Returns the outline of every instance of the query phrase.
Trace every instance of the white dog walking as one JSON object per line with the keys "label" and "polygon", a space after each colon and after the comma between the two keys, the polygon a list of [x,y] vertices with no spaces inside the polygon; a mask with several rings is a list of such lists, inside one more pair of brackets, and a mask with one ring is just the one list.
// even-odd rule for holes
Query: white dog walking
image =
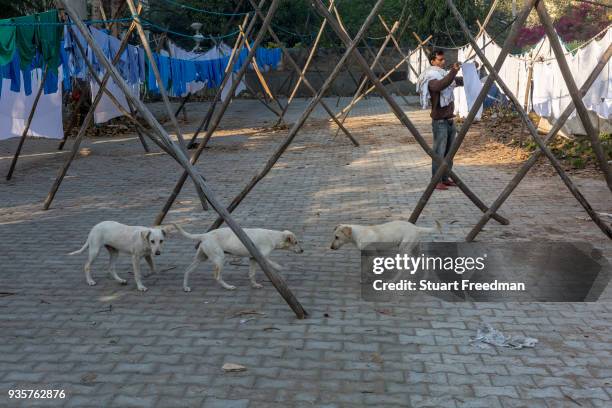
{"label": "white dog walking", "polygon": [[127,284],[126,280],[119,277],[115,269],[115,265],[119,252],[131,254],[134,272],[134,276],[138,290],[143,291],[148,290],[141,282],[140,261],[143,257],[150,267],[151,273],[155,273],[155,265],[153,261],[153,255],[160,255],[163,244],[167,234],[165,228],[153,228],[138,226],[130,226],[112,221],[104,221],[94,226],[90,232],[87,240],[81,249],[68,255],[74,255],[82,253],[89,247],[89,255],[84,267],[85,275],[88,285],[96,285],[91,275],[91,265],[98,255],[102,247],[106,247],[110,255],[109,270],[111,277],[121,284]]}
{"label": "white dog walking", "polygon": [[400,249],[408,252],[418,243],[421,236],[426,233],[435,232],[441,232],[441,224],[436,220],[436,228],[429,228],[419,227],[407,221],[393,221],[383,224],[371,226],[366,226],[347,224],[343,224],[336,227],[334,231],[334,236],[330,249],[337,250],[346,243],[352,242],[359,250],[363,250],[368,244],[377,243],[385,243],[398,245]]}
{"label": "white dog walking", "polygon": [[[191,292],[188,282],[189,276],[200,264],[209,258],[214,265],[214,277],[224,289],[233,290],[235,286],[227,284],[222,278],[221,274],[226,253],[239,257],[250,257],[249,278],[253,288],[259,288],[263,286],[255,281],[255,276],[257,263],[246,248],[230,228],[217,229],[203,234],[190,234],[177,224],[173,226],[185,237],[199,242],[194,260],[185,271],[183,286],[185,292]],[[243,229],[269,264],[276,269],[282,269],[282,266],[269,259],[270,253],[276,249],[290,250],[296,253],[304,252],[293,233],[289,231],[280,231],[261,229]]]}

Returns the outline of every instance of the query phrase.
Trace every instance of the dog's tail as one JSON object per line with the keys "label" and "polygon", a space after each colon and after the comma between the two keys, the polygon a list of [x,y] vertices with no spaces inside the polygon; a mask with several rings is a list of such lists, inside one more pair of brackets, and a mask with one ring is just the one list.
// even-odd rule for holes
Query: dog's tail
{"label": "dog's tail", "polygon": [[76,255],[81,253],[85,251],[85,250],[89,245],[89,240],[87,240],[83,246],[78,250],[70,253],[67,255]]}
{"label": "dog's tail", "polygon": [[176,224],[172,224],[180,234],[186,238],[197,241],[200,241],[201,239],[201,235],[198,235],[189,233],[186,231],[180,226]]}

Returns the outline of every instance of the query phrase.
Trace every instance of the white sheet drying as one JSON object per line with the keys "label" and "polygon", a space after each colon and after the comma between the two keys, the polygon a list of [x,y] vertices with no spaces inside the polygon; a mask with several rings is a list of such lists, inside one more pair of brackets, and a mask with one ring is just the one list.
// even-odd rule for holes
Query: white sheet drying
{"label": "white sheet drying", "polygon": [[[31,71],[32,77],[32,93],[26,96],[23,85],[19,93],[10,91],[10,79],[3,79],[2,92],[0,99],[0,140],[16,137],[21,137],[42,79],[42,69],[35,69]],[[58,70],[58,92],[46,95],[42,92],[30,127],[27,136],[32,136],[56,139],[63,139],[62,108],[62,88],[61,84],[62,72],[62,66]]]}

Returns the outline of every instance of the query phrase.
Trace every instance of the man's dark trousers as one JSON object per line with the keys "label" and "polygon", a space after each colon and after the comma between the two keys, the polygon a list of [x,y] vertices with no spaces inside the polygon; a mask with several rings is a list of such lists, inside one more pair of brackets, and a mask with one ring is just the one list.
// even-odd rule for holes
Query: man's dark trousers
{"label": "man's dark trousers", "polygon": [[[451,117],[450,119],[432,120],[433,140],[433,149],[436,155],[442,158],[448,154],[456,134],[456,129],[454,121]],[[441,182],[448,182],[449,180],[450,166],[449,168],[442,178]],[[435,161],[432,161],[432,176],[436,173],[439,167]],[[452,168],[452,161],[451,163],[450,162]]]}

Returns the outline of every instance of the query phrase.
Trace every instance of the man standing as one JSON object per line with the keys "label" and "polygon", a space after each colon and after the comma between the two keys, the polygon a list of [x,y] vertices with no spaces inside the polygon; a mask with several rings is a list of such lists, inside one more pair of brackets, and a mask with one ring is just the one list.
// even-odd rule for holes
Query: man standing
{"label": "man standing", "polygon": [[[417,90],[420,94],[422,107],[426,109],[428,104],[431,103],[431,112],[433,136],[433,150],[435,154],[442,158],[448,153],[456,134],[456,128],[454,122],[454,114],[453,89],[457,86],[463,86],[463,79],[456,76],[460,68],[460,63],[454,63],[448,72],[444,68],[446,62],[443,50],[434,50],[429,57],[430,67],[424,71],[418,79]],[[449,186],[457,186],[449,177],[451,162],[449,169],[436,186],[436,190],[447,190]],[[438,164],[432,160],[432,176],[437,172]]]}

